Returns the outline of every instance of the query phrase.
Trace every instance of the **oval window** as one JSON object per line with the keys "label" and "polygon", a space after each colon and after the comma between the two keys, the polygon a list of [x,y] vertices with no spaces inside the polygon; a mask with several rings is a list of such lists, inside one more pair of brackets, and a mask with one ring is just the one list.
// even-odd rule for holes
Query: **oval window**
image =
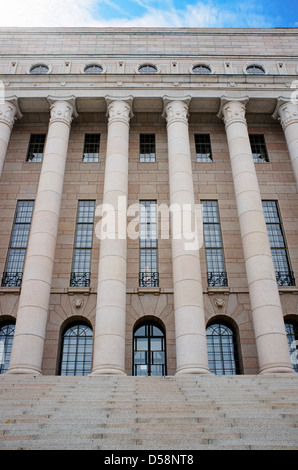
{"label": "oval window", "polygon": [[264,75],[265,73],[265,71],[263,67],[258,65],[249,65],[251,66],[247,66],[246,71],[247,74],[254,75]]}
{"label": "oval window", "polygon": [[192,72],[195,74],[211,74],[211,68],[209,66],[202,64],[198,64],[193,67]]}
{"label": "oval window", "polygon": [[85,67],[84,72],[84,73],[89,74],[99,74],[103,73],[103,67],[101,65],[97,64],[93,64]]}
{"label": "oval window", "polygon": [[155,65],[147,64],[143,64],[145,65],[140,66],[138,70],[140,74],[156,74],[157,72],[157,67],[153,66]]}
{"label": "oval window", "polygon": [[30,69],[30,74],[48,74],[49,72],[49,67],[47,65],[43,64],[39,64],[32,66]]}

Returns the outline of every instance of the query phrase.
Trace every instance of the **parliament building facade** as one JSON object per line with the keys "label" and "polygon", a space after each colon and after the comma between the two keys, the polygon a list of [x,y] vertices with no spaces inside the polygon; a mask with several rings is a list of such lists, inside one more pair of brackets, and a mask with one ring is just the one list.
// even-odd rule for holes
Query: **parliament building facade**
{"label": "parliament building facade", "polygon": [[25,29],[0,29],[0,272],[0,374],[85,375],[116,374],[140,376],[166,376],[178,374],[251,374],[294,373],[298,370],[296,350],[298,335],[298,29],[157,29],[145,28],[119,29],[73,28]]}

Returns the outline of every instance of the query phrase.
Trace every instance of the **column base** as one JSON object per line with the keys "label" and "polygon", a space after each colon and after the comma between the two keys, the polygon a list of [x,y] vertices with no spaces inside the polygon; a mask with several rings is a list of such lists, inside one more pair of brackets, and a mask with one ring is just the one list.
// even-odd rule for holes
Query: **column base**
{"label": "column base", "polygon": [[92,376],[107,375],[116,375],[127,376],[127,375],[123,369],[121,369],[110,367],[103,367],[101,368],[97,368],[92,371],[90,375],[92,378]]}
{"label": "column base", "polygon": [[9,369],[6,373],[6,374],[11,375],[25,375],[38,376],[42,376],[42,374],[40,371],[28,368],[17,367],[15,368]]}
{"label": "column base", "polygon": [[181,375],[187,375],[185,374],[192,375],[196,374],[199,375],[211,375],[209,369],[199,366],[185,366],[187,367],[182,367],[176,371],[176,376]]}
{"label": "column base", "polygon": [[264,375],[269,374],[267,375],[274,374],[296,374],[296,373],[292,367],[286,365],[284,366],[271,366],[263,369],[259,371],[259,375]]}

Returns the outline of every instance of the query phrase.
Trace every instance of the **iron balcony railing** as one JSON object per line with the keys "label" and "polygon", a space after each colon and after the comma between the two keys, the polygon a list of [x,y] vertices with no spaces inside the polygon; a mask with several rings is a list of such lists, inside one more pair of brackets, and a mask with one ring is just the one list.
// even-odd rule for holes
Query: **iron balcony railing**
{"label": "iron balcony railing", "polygon": [[23,273],[21,272],[4,272],[2,278],[1,286],[4,287],[20,287],[22,282]]}
{"label": "iron balcony railing", "polygon": [[157,272],[151,272],[145,271],[147,272],[140,272],[139,275],[139,287],[159,287],[159,273]]}
{"label": "iron balcony railing", "polygon": [[287,270],[285,271],[276,271],[276,276],[277,284],[280,286],[295,286],[295,280],[294,273],[291,271]]}
{"label": "iron balcony railing", "polygon": [[228,286],[227,272],[209,272],[207,273],[208,285],[210,287],[219,287]]}
{"label": "iron balcony railing", "polygon": [[90,285],[90,272],[72,272],[71,274],[70,283],[70,287],[89,287]]}

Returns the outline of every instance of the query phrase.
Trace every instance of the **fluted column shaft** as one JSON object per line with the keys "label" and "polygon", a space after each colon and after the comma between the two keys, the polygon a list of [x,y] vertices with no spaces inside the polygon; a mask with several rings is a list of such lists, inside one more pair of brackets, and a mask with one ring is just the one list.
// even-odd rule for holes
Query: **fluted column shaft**
{"label": "fluted column shaft", "polygon": [[[183,224],[172,223],[172,250],[175,320],[177,370],[177,374],[203,374],[209,373],[207,350],[206,334],[199,252],[199,248],[187,249],[187,241],[183,232]],[[164,114],[167,121],[170,198],[171,208],[180,209],[180,214],[186,215],[188,210],[194,223],[196,214],[190,151],[188,124],[188,105],[182,100],[173,100],[165,104]]]}
{"label": "fluted column shaft", "polygon": [[106,232],[101,234],[97,300],[96,321],[92,375],[108,374],[125,375],[125,333],[126,311],[126,280],[127,258],[127,242],[126,238],[127,220],[128,170],[129,126],[131,111],[130,100],[118,100],[108,101],[108,131],[103,203],[103,208],[107,220],[115,220],[115,225],[110,228],[104,227]]}
{"label": "fluted column shaft", "polygon": [[278,102],[274,117],[278,117],[282,126],[285,136],[291,160],[297,187],[298,187],[298,105],[290,101],[286,101],[282,99]]}
{"label": "fluted column shaft", "polygon": [[66,160],[70,129],[74,107],[70,101],[57,101],[52,104],[50,121],[37,194],[35,204],[28,244],[21,291],[19,302],[16,327],[10,364],[8,373],[41,374],[45,335],[46,329],[56,243]]}
{"label": "fluted column shaft", "polygon": [[237,205],[245,262],[256,342],[259,362],[259,373],[289,373],[293,371],[290,358],[277,283],[263,210],[259,187],[251,150],[245,115],[245,103],[240,101],[227,101],[222,107],[222,113],[225,124],[230,156]]}
{"label": "fluted column shaft", "polygon": [[0,179],[1,177],[3,168],[6,156],[7,150],[11,135],[11,133],[17,114],[17,110],[16,106],[12,103],[8,101],[4,101],[3,103],[0,103]]}

